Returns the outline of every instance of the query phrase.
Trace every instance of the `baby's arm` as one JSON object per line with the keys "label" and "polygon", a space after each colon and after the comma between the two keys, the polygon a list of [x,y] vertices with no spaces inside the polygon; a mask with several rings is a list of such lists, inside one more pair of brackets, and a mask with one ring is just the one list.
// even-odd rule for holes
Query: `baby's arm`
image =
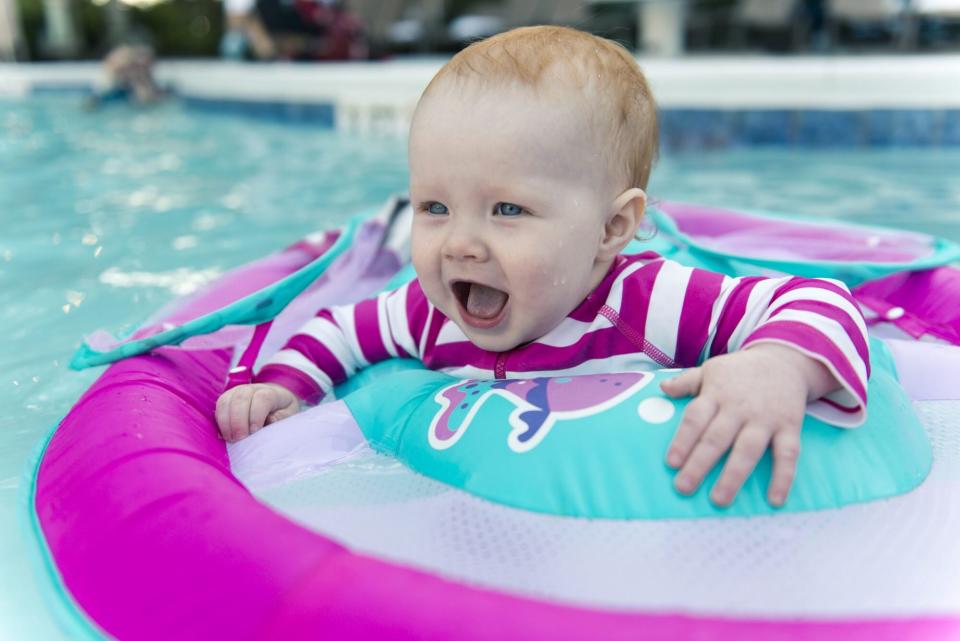
{"label": "baby's arm", "polygon": [[356,304],[322,310],[299,330],[258,372],[252,384],[239,386],[225,392],[217,402],[217,423],[226,440],[238,440],[268,424],[295,414],[303,406],[319,403],[338,383],[342,382],[359,369],[393,356],[409,357],[418,355],[416,338],[421,333],[426,310],[426,299],[415,281],[402,287]]}
{"label": "baby's arm", "polygon": [[667,454],[668,464],[681,468],[674,483],[681,492],[692,493],[726,450],[733,450],[710,497],[721,506],[729,504],[768,446],[774,453],[774,476],[767,493],[772,504],[779,505],[785,500],[797,463],[800,426],[805,412],[840,427],[853,427],[864,421],[869,363],[865,322],[844,284],[826,279],[780,278],[733,278],[664,261],[659,265],[647,265],[658,270],[645,286],[647,310],[644,337],[653,351],[672,359],[672,364],[683,368],[703,364],[662,386],[673,397],[698,396],[690,404]]}

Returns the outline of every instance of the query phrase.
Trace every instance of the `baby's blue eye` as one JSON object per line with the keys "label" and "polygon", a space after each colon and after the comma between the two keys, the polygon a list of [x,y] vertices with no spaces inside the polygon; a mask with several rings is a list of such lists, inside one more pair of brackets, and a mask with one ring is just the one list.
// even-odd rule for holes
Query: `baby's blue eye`
{"label": "baby's blue eye", "polygon": [[425,209],[431,214],[443,215],[448,213],[447,207],[441,203],[437,202],[426,203]]}
{"label": "baby's blue eye", "polygon": [[496,209],[496,213],[502,216],[517,216],[523,213],[523,209],[521,206],[510,203],[502,202],[497,204]]}

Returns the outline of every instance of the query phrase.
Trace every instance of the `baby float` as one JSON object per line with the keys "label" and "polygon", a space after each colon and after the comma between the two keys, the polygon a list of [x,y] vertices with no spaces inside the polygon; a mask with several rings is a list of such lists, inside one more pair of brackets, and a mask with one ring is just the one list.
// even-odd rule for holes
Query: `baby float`
{"label": "baby float", "polygon": [[772,510],[762,498],[770,463],[764,460],[730,510],[713,508],[702,490],[690,500],[673,493],[662,456],[683,407],[660,395],[657,382],[671,372],[641,372],[521,381],[459,381],[404,360],[368,368],[336,390],[338,397],[228,447],[217,436],[212,409],[228,378],[242,378],[320,307],[359,300],[411,277],[407,248],[409,206],[397,197],[373,217],[358,217],[342,230],[323,233],[229,273],[208,289],[171,305],[125,341],[100,333],[90,337],[74,358],[77,367],[113,362],[46,439],[31,467],[26,512],[52,610],[77,639],[771,639],[960,639],[960,339],[960,277],[948,264],[960,258],[958,246],[921,234],[662,202],[653,215],[660,233],[641,248],[732,275],[782,273],[840,278],[853,287],[873,329],[869,425],[841,431],[808,418],[796,484],[784,509]]}

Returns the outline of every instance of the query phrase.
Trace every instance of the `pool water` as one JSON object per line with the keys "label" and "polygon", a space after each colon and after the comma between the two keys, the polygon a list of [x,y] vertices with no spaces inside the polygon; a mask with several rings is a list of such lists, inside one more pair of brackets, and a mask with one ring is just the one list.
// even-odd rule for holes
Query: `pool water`
{"label": "pool water", "polygon": [[[71,372],[65,366],[83,335],[101,327],[120,332],[133,327],[174,296],[189,293],[227,269],[287,245],[309,232],[342,223],[355,212],[375,206],[407,183],[404,141],[350,138],[305,126],[190,112],[173,103],[142,112],[118,105],[96,112],[83,112],[76,100],[60,97],[0,103],[0,407],[0,425],[0,639],[49,640],[65,638],[46,613],[20,528],[15,527],[24,466],[38,443],[99,372]],[[803,150],[770,148],[664,153],[649,190],[652,197],[803,214],[916,229],[960,241],[960,184],[955,178],[960,149]]]}

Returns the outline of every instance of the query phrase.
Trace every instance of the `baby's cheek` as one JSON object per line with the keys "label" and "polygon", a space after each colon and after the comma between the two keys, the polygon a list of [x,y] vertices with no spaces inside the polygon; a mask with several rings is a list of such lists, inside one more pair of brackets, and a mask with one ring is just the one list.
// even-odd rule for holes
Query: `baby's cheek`
{"label": "baby's cheek", "polygon": [[574,287],[585,280],[585,276],[578,261],[574,260],[574,256],[558,251],[554,260],[544,261],[536,268],[535,272],[538,282],[538,286],[551,290],[555,296]]}
{"label": "baby's cheek", "polygon": [[437,260],[432,254],[428,246],[424,243],[417,243],[411,242],[411,261],[419,279],[423,282],[426,278],[435,280],[439,277],[434,273],[438,269],[437,264]]}
{"label": "baby's cheek", "polygon": [[535,266],[527,272],[523,288],[533,309],[540,315],[550,317],[544,320],[549,323],[557,323],[571,310],[567,309],[571,295],[571,288],[575,287],[566,269],[553,264],[546,263]]}
{"label": "baby's cheek", "polygon": [[418,279],[425,295],[431,303],[446,314],[444,289],[438,278],[434,277],[429,272],[422,274],[418,270]]}

